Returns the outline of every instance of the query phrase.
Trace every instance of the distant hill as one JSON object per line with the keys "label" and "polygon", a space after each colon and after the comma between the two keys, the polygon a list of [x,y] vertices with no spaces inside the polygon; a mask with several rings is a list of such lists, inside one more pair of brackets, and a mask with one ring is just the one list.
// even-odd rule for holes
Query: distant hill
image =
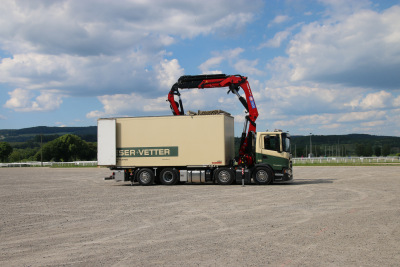
{"label": "distant hill", "polygon": [[38,126],[34,127],[19,129],[10,129],[0,130],[0,141],[11,142],[26,142],[35,139],[35,137],[42,135],[44,139],[48,140],[50,136],[55,137],[49,139],[54,139],[61,135],[68,134],[73,134],[79,136],[83,139],[90,142],[97,142],[97,126],[77,127],[56,127]]}

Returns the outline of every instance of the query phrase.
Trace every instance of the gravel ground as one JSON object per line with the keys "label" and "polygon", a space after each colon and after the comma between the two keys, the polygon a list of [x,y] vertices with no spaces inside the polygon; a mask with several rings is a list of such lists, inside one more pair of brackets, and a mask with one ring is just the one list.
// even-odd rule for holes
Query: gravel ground
{"label": "gravel ground", "polygon": [[102,180],[111,173],[105,168],[67,168],[63,169],[39,168],[0,168],[0,266],[213,266],[398,266],[400,259],[400,166],[385,166],[380,167],[294,167],[295,181],[290,184],[265,186],[247,185],[220,186],[214,185],[141,186]]}

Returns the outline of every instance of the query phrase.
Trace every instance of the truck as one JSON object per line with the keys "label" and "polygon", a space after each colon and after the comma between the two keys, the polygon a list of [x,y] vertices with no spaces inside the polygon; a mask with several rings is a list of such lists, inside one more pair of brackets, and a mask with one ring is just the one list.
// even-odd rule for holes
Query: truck
{"label": "truck", "polygon": [[[287,182],[293,180],[290,134],[280,130],[261,132],[256,132],[256,120],[258,113],[252,93],[246,77],[235,75],[216,74],[208,75],[182,76],[173,86],[168,94],[168,98],[173,116],[105,118],[98,119],[98,165],[109,167],[113,172],[112,178],[118,181],[128,181],[146,186],[155,184],[172,185],[179,183],[216,183],[222,185],[255,183],[265,185],[275,182]],[[219,110],[211,112],[190,112],[184,116],[183,104],[178,89],[200,88],[229,87],[229,92],[235,93],[248,112],[240,141],[238,154],[235,150],[234,119],[229,113]],[[238,92],[242,88],[247,98],[242,97]],[[179,97],[177,102],[175,96]]]}

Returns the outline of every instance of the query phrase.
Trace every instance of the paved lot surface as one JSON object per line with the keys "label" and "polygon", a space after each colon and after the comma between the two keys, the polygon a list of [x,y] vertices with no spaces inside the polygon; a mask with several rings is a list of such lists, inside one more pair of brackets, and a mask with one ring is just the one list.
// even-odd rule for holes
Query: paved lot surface
{"label": "paved lot surface", "polygon": [[381,167],[295,167],[295,182],[291,184],[264,186],[240,186],[196,185],[158,186],[145,187],[102,180],[111,173],[108,169],[90,168],[59,169],[41,168],[0,168],[0,266],[212,266],[398,266],[400,259],[400,167],[387,166]]}

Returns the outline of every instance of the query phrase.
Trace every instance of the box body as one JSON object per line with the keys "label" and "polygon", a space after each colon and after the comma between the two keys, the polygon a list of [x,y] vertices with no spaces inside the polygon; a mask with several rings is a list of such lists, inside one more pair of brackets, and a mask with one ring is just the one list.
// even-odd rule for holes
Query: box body
{"label": "box body", "polygon": [[[115,167],[141,167],[176,166],[226,166],[234,157],[234,121],[233,117],[225,115],[197,115],[195,116],[174,116],[152,117],[134,117],[103,119],[99,119],[98,124],[98,134],[100,137],[104,131],[109,140],[98,140],[98,159],[107,159],[107,161],[98,160],[98,165],[109,166],[114,166],[113,161],[100,153],[112,153],[113,148],[115,152]],[[114,121],[115,125],[115,135],[110,138],[110,122],[104,123],[103,120]]]}

